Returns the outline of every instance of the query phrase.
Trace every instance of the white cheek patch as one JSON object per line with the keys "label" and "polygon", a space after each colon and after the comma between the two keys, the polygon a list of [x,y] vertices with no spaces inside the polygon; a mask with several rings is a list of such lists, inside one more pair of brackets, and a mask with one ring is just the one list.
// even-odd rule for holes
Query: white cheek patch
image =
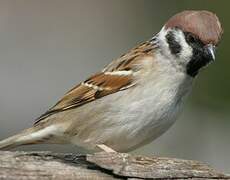
{"label": "white cheek patch", "polygon": [[[193,50],[186,41],[185,38],[184,33],[179,29],[165,29],[165,27],[164,26],[158,34],[158,38],[160,50],[159,52],[161,56],[163,56],[165,60],[168,60],[168,62],[178,69],[180,69],[183,71],[185,71],[186,66],[190,60],[193,54]],[[175,39],[181,47],[181,48],[180,52],[176,55],[171,53],[169,45],[167,42],[167,41],[166,37],[169,32],[170,31],[175,35],[174,37]]]}
{"label": "white cheek patch", "polygon": [[165,29],[165,28],[164,26],[158,34],[158,38],[159,44],[162,54],[163,55],[167,58],[170,58],[168,59],[172,58],[172,54],[170,53],[170,49],[168,44],[166,38],[165,38],[168,32],[169,31]]}
{"label": "white cheek patch", "polygon": [[187,64],[191,58],[193,54],[193,50],[191,46],[188,46],[190,45],[186,42],[184,34],[182,31],[178,30],[176,33],[178,34],[175,37],[177,41],[181,46],[182,50],[181,48],[181,51],[179,55],[179,58],[181,62],[182,63],[183,63]]}

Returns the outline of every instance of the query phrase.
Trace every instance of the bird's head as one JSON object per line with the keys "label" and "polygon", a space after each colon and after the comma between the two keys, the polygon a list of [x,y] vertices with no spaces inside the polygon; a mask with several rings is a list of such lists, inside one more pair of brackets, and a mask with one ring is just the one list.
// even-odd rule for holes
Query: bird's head
{"label": "bird's head", "polygon": [[208,64],[215,59],[215,50],[221,38],[223,31],[219,20],[217,16],[211,12],[207,11],[184,11],[177,14],[168,20],[158,35],[158,43],[161,48],[161,53],[174,61],[181,68],[189,75],[193,77],[196,76],[200,69]]}

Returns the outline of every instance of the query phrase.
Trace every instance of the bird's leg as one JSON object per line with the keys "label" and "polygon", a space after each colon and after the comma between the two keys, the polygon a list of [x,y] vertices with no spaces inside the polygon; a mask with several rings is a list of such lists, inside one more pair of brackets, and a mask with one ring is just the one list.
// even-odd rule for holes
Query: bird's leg
{"label": "bird's leg", "polygon": [[116,153],[116,151],[109,147],[103,144],[97,144],[97,147],[102,150],[108,153]]}

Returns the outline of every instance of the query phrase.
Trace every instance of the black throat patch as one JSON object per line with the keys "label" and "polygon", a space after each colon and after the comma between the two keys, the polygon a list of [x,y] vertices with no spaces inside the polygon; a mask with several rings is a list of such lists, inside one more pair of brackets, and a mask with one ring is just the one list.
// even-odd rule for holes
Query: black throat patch
{"label": "black throat patch", "polygon": [[200,69],[205,66],[211,61],[210,56],[209,57],[205,50],[204,45],[201,41],[190,33],[184,33],[185,35],[186,42],[191,46],[193,50],[193,54],[191,58],[191,59],[187,65],[186,70],[188,75],[194,77],[198,74]]}
{"label": "black throat patch", "polygon": [[171,54],[176,55],[177,55],[181,52],[182,48],[180,44],[176,41],[174,33],[171,31],[167,33],[166,38],[167,42],[169,46],[169,48],[171,52]]}

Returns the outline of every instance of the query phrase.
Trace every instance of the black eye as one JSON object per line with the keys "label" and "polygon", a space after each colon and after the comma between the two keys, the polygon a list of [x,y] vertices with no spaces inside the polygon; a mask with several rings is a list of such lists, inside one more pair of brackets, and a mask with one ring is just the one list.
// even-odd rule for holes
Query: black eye
{"label": "black eye", "polygon": [[197,38],[190,33],[189,32],[186,36],[186,38],[187,42],[192,43],[196,43],[197,42]]}
{"label": "black eye", "polygon": [[196,36],[189,32],[186,32],[185,35],[186,42],[192,46],[194,46],[203,47],[204,45],[204,43]]}

